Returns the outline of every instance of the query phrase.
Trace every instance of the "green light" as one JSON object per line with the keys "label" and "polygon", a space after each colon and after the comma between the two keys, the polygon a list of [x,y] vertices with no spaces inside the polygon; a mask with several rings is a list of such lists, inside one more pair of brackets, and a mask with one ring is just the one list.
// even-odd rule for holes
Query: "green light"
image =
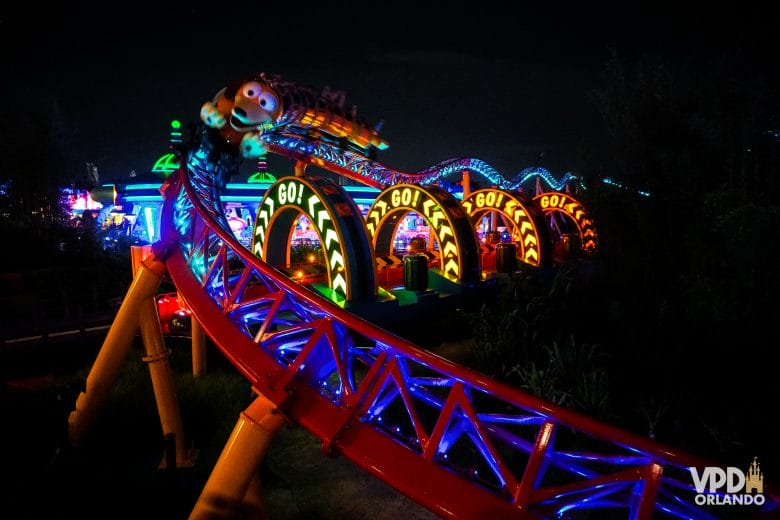
{"label": "green light", "polygon": [[161,173],[166,176],[176,170],[179,166],[179,162],[175,155],[171,153],[164,155],[157,160],[152,168],[152,172],[157,173]]}
{"label": "green light", "polygon": [[175,119],[171,121],[171,127],[175,129],[179,129],[181,126],[181,122],[178,120]]}
{"label": "green light", "polygon": [[267,172],[256,172],[250,176],[247,180],[248,183],[264,183],[273,184],[277,180],[275,176]]}

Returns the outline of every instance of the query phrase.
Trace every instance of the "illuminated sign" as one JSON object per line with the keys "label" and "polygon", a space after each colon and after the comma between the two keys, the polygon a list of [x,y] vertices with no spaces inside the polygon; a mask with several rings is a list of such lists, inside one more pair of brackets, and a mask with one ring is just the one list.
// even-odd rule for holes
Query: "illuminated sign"
{"label": "illuminated sign", "polygon": [[480,273],[478,248],[476,236],[469,220],[455,198],[444,190],[435,186],[422,187],[415,185],[401,184],[389,188],[379,194],[366,215],[366,225],[375,250],[380,254],[388,254],[397,227],[401,220],[398,214],[413,211],[422,216],[433,230],[439,243],[442,273],[448,279],[459,282],[476,279]]}
{"label": "illuminated sign", "polygon": [[155,173],[160,173],[167,177],[169,175],[174,171],[178,169],[180,165],[179,160],[173,153],[169,153],[160,157],[153,166],[151,171]]}
{"label": "illuminated sign", "polygon": [[575,199],[568,194],[556,192],[547,192],[536,196],[533,200],[547,214],[554,212],[559,212],[569,217],[571,221],[575,223],[581,239],[581,246],[583,251],[590,253],[595,252],[597,245],[597,234],[592,219],[586,212],[583,206]]}
{"label": "illuminated sign", "polygon": [[465,199],[461,203],[464,208],[474,223],[478,222],[482,215],[486,212],[498,212],[511,222],[517,235],[512,240],[520,246],[518,253],[521,260],[531,265],[538,266],[549,261],[549,254],[544,254],[547,239],[546,235],[540,235],[540,229],[544,229],[539,212],[528,203],[524,203],[520,196],[497,189],[484,189],[473,192]]}
{"label": "illuminated sign", "polygon": [[326,258],[327,277],[332,301],[342,304],[348,301],[373,296],[375,290],[373,253],[367,240],[360,212],[349,196],[340,186],[325,178],[283,177],[268,189],[259,206],[255,222],[252,253],[272,265],[289,264],[290,237],[300,214],[305,215],[318,235]]}

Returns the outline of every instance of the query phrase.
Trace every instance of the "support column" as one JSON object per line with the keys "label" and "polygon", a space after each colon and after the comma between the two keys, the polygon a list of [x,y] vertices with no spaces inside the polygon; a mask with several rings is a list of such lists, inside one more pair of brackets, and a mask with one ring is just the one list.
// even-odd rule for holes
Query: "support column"
{"label": "support column", "polygon": [[226,445],[208,479],[190,515],[188,520],[210,520],[229,519],[241,517],[264,518],[268,516],[259,488],[259,467],[274,436],[287,420],[273,403],[261,394],[241,415]]}
{"label": "support column", "polygon": [[[191,312],[190,316],[191,332],[191,346],[192,368],[193,377],[199,377],[206,374],[206,351],[205,332],[202,326],[195,316]],[[179,292],[177,296],[180,306],[186,309],[191,309],[183,297]]]}
{"label": "support column", "polygon": [[202,326],[195,316],[191,315],[191,331],[192,353],[192,370],[193,376],[197,378],[206,374],[206,349],[205,332]]}
{"label": "support column", "polygon": [[175,435],[176,467],[191,466],[184,430],[177,399],[173,377],[168,359],[168,354],[162,334],[154,298],[150,297],[146,301],[141,303],[139,312],[140,324],[140,330],[146,354],[143,360],[148,366],[164,437],[171,433]]}
{"label": "support column", "polygon": [[69,443],[73,446],[80,445],[108,397],[112,386],[130,349],[139,325],[139,317],[141,309],[145,302],[151,301],[166,271],[165,263],[151,255],[142,261],[116,315],[87,378],[85,391],[78,396],[75,405],[75,410],[68,416]]}
{"label": "support column", "polygon": [[294,168],[295,176],[298,177],[302,177],[304,176],[307,165],[308,164],[304,162],[299,160],[297,160]]}

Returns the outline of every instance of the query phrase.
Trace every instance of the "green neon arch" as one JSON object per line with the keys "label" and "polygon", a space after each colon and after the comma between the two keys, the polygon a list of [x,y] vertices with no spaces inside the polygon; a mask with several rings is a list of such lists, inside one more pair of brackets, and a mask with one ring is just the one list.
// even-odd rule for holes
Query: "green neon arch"
{"label": "green neon arch", "polygon": [[326,178],[306,177],[283,177],[268,189],[259,206],[255,222],[252,253],[273,266],[288,263],[290,240],[297,219],[302,214],[307,217],[318,234],[325,252],[329,297],[334,302],[341,305],[351,301],[360,301],[372,299],[376,292],[374,254],[366,235],[365,225],[358,207],[341,186]]}
{"label": "green neon arch", "polygon": [[157,160],[153,166],[151,171],[154,173],[162,174],[166,177],[179,168],[179,160],[173,153],[169,153],[162,156]]}
{"label": "green neon arch", "polygon": [[270,173],[266,172],[256,172],[248,177],[247,183],[266,183],[270,184],[277,181],[276,177]]}
{"label": "green neon arch", "polygon": [[435,232],[441,257],[441,271],[445,278],[455,282],[469,282],[478,280],[481,274],[479,262],[479,248],[473,226],[456,199],[448,192],[436,186],[423,187],[409,184],[400,184],[387,189],[379,194],[366,215],[366,225],[375,251],[379,254],[388,254],[398,225],[402,219],[398,217],[410,212],[415,212],[422,216]]}

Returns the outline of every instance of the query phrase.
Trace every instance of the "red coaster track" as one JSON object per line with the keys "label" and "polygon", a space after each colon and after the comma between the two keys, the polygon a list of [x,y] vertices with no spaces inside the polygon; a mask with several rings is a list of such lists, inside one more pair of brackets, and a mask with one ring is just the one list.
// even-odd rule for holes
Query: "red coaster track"
{"label": "red coaster track", "polygon": [[[697,506],[689,466],[701,468],[711,464],[552,404],[495,381],[428,352],[353,315],[294,282],[244,248],[218,218],[216,192],[183,167],[163,185],[162,241],[155,245],[155,255],[163,260],[176,286],[209,336],[252,385],[292,420],[319,436],[326,451],[344,456],[440,516],[455,518],[523,518],[560,517],[576,509],[608,509],[631,518],[715,518],[711,510]],[[767,493],[764,509],[777,509],[777,497]]]}

